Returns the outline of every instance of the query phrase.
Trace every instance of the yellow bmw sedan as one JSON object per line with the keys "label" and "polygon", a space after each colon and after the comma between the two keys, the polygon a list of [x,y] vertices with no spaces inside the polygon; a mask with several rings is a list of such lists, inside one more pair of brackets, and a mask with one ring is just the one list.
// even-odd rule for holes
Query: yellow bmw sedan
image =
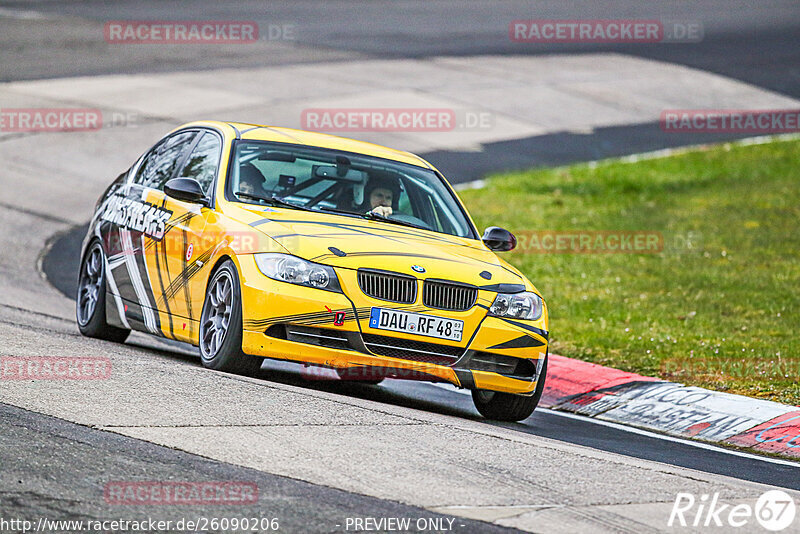
{"label": "yellow bmw sedan", "polygon": [[336,369],[341,378],[376,383],[387,377],[449,383],[471,390],[477,410],[490,419],[517,421],[527,418],[537,405],[544,386],[548,348],[548,316],[546,304],[532,283],[495,253],[513,249],[517,241],[509,231],[491,226],[481,235],[445,178],[430,164],[416,155],[358,141],[311,132],[250,124],[205,121],[186,124],[163,137],[110,185],[98,201],[83,247],[76,308],[78,325],[83,335],[121,342],[134,329],[198,346],[203,366],[237,374],[257,371],[265,357]]}

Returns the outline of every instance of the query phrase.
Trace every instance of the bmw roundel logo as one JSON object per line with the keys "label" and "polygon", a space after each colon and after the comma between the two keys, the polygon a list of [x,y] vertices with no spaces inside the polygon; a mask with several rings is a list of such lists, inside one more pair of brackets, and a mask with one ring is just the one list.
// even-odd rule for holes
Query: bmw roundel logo
{"label": "bmw roundel logo", "polygon": [[422,267],[418,265],[412,265],[411,268],[414,271],[418,273],[423,273],[426,271],[425,268]]}

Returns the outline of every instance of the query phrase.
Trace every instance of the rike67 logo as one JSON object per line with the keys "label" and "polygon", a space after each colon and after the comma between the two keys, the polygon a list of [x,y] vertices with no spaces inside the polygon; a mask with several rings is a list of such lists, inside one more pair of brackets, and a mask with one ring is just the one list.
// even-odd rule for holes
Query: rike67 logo
{"label": "rike67 logo", "polygon": [[668,527],[686,527],[694,531],[698,527],[720,527],[726,529],[743,527],[748,524],[752,525],[754,521],[768,531],[775,532],[783,531],[793,524],[796,513],[795,500],[787,493],[780,490],[769,490],[760,496],[754,506],[744,503],[734,505],[720,502],[719,492],[712,495],[704,494],[697,498],[691,493],[678,493],[668,521]]}

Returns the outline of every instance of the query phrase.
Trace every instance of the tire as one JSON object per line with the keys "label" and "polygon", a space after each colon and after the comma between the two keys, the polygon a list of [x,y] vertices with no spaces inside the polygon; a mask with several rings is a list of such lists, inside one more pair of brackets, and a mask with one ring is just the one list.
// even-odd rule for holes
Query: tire
{"label": "tire", "polygon": [[130,335],[130,330],[111,326],[106,321],[106,287],[105,256],[100,240],[95,240],[89,246],[81,262],[76,299],[76,318],[80,333],[84,336],[122,343]]}
{"label": "tire", "polygon": [[242,316],[241,293],[236,267],[231,260],[225,260],[214,273],[208,285],[201,315],[199,341],[202,364],[209,369],[238,374],[255,374],[260,368],[264,358],[246,355],[242,350]]}
{"label": "tire", "polygon": [[527,396],[483,390],[473,390],[472,395],[474,404],[479,413],[489,420],[520,422],[529,417],[537,406],[541,398],[544,389],[548,359],[545,355],[545,360],[533,395]]}

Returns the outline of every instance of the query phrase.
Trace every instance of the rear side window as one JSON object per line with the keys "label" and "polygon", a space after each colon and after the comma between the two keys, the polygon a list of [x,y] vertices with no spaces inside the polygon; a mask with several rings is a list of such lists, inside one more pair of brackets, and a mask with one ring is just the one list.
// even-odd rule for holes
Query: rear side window
{"label": "rear side window", "polygon": [[209,132],[199,134],[202,136],[189,156],[180,174],[180,177],[193,178],[199,182],[206,195],[210,194],[210,189],[218,170],[221,151],[221,141],[218,135]]}
{"label": "rear side window", "polygon": [[154,189],[163,190],[164,185],[174,174],[186,150],[191,144],[198,132],[183,132],[168,137],[156,146],[144,159],[133,182]]}

